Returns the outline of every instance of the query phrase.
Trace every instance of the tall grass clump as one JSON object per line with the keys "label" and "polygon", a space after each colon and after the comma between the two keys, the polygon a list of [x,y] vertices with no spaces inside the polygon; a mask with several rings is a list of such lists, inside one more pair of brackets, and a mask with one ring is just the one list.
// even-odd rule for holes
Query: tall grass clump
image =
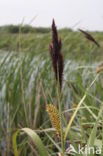
{"label": "tall grass clump", "polygon": [[[36,155],[45,156],[49,155],[58,156],[68,155],[85,156],[85,151],[86,147],[92,147],[95,149],[95,153],[91,152],[89,155],[103,155],[103,150],[102,146],[103,142],[102,128],[103,124],[102,118],[103,108],[103,96],[102,92],[103,88],[102,77],[102,72],[103,66],[101,61],[102,59],[102,55],[100,51],[102,51],[102,37],[99,44],[95,33],[92,34],[85,32],[86,38],[93,42],[86,41],[79,32],[73,32],[67,29],[57,31],[57,28],[53,19],[52,28],[52,36],[48,31],[47,33],[39,32],[39,34],[34,32],[33,37],[30,33],[24,34],[22,31],[17,34],[8,34],[10,39],[5,39],[5,42],[0,43],[1,50],[0,53],[0,104],[0,155],[16,156]],[[8,50],[12,51],[13,50],[21,52],[9,52],[3,51],[5,45]],[[79,155],[78,148],[79,144],[83,150]],[[101,46],[95,46],[93,40],[94,40]],[[49,49],[48,53],[48,45],[51,42]],[[4,36],[0,31],[3,40]],[[100,153],[99,148],[101,149],[102,154]],[[60,40],[58,36],[62,36]],[[55,73],[53,75],[52,68]],[[98,59],[94,58],[98,56]],[[101,59],[97,61],[100,57]],[[20,32],[21,27],[19,29]],[[16,39],[14,43],[14,39]]]}
{"label": "tall grass clump", "polygon": [[[48,127],[43,129],[43,126],[41,129],[35,130],[28,128],[24,128],[20,129],[14,133],[13,140],[13,147],[15,155],[18,155],[16,140],[18,134],[22,134],[21,132],[25,133],[30,137],[32,142],[35,146],[33,146],[32,144],[32,149],[36,148],[40,155],[61,155],[63,156],[68,155],[85,155],[85,152],[89,152],[84,150],[87,147],[94,147],[95,149],[101,147],[102,143],[102,115],[103,111],[102,100],[101,100],[95,95],[97,91],[98,90],[100,94],[101,86],[97,83],[100,78],[100,70],[97,69],[97,74],[96,72],[96,68],[94,68],[94,77],[92,72],[89,73],[90,75],[88,82],[83,75],[83,79],[81,79],[80,73],[81,75],[82,68],[87,68],[88,71],[88,67],[79,66],[77,72],[77,79],[75,84],[71,81],[63,80],[63,76],[65,78],[63,71],[65,71],[63,57],[61,51],[61,38],[59,41],[58,37],[58,33],[55,24],[54,20],[53,19],[52,28],[52,43],[49,47],[53,70],[55,75],[56,85],[54,91],[56,94],[51,95],[51,94],[49,90],[45,90],[43,85],[42,84],[42,88],[45,106],[47,110],[52,126],[52,128],[48,128]],[[68,85],[70,90],[71,89],[73,93],[72,94],[73,99],[72,100],[72,105],[67,109],[65,109],[65,101],[64,93],[66,96],[64,88],[66,85]],[[79,154],[78,151],[78,145],[81,145],[83,151]],[[92,150],[90,154],[91,155],[95,155],[97,151],[94,154]],[[86,83],[84,84],[81,82],[85,79]],[[47,121],[49,120],[43,122],[46,127],[45,122],[46,122],[50,123]],[[50,144],[52,144],[52,148],[49,148]],[[87,76],[87,72],[86,71],[85,76]],[[102,152],[102,148],[100,150],[99,152]],[[71,152],[71,147],[73,147],[72,151]],[[47,94],[49,98],[47,98],[46,94]],[[69,75],[70,77],[74,75]],[[44,134],[44,137],[41,136]],[[63,86],[63,82],[65,82],[64,84]],[[50,100],[50,104],[48,104],[49,102]],[[41,143],[41,147],[40,149],[40,145]],[[46,146],[42,145],[45,144]],[[55,131],[56,133],[53,132]]]}
{"label": "tall grass clump", "polygon": [[[59,115],[58,120],[60,117],[60,121],[59,120],[57,121],[56,115],[53,121],[52,119],[52,124],[55,119],[57,123],[58,121],[58,125],[60,123],[60,127],[59,125],[60,130],[59,131],[61,132],[61,136],[62,150],[64,156],[64,143],[63,136],[64,138],[63,133],[63,122],[62,118],[63,120],[62,115],[62,106],[60,100],[60,92],[62,88],[63,78],[63,67],[64,63],[63,58],[61,51],[62,44],[61,42],[61,38],[59,41],[58,36],[57,30],[55,25],[55,21],[53,19],[52,28],[52,44],[50,46],[50,53],[53,67],[55,75],[56,81],[56,86],[57,98],[57,102],[59,110]],[[54,116],[52,112],[51,115],[52,116]],[[48,105],[47,107],[49,107]]]}

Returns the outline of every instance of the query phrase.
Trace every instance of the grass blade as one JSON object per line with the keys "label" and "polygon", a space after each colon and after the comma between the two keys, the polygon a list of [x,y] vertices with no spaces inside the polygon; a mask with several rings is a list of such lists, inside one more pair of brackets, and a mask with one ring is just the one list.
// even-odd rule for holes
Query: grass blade
{"label": "grass blade", "polygon": [[70,120],[66,128],[66,130],[64,136],[64,142],[66,140],[67,136],[73,121],[79,109],[86,97],[86,94],[85,94],[79,103],[77,107]]}
{"label": "grass blade", "polygon": [[19,132],[23,132],[22,131],[28,135],[36,146],[40,155],[41,156],[48,156],[47,150],[45,148],[40,138],[37,134],[38,133],[36,133],[31,129],[27,128],[23,128],[19,130],[13,135],[13,143],[14,155],[17,156],[18,156],[18,153],[16,140],[17,136],[19,133]]}

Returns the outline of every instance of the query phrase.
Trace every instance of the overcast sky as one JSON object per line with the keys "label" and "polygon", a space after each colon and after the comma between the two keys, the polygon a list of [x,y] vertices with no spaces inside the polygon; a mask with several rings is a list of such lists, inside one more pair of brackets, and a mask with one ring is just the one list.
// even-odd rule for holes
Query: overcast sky
{"label": "overcast sky", "polygon": [[[0,0],[0,25],[11,24],[20,24],[24,17],[24,23],[27,24],[31,23],[34,26],[45,26],[47,27],[51,25],[51,22],[53,18],[55,19],[56,23],[56,24],[59,28],[64,27],[68,27],[81,28],[91,30],[103,30],[103,0]],[[33,20],[31,20],[35,17],[37,17]]]}

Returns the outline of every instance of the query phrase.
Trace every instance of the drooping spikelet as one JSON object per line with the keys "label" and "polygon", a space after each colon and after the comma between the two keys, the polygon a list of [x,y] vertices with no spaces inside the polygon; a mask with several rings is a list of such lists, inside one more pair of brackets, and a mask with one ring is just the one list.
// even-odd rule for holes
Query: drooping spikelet
{"label": "drooping spikelet", "polygon": [[46,105],[46,109],[49,115],[49,117],[53,127],[56,129],[56,133],[59,138],[61,135],[60,122],[59,113],[57,109],[53,104],[48,104],[50,105]]}
{"label": "drooping spikelet", "polygon": [[61,52],[62,44],[61,39],[58,39],[58,34],[57,29],[55,25],[55,21],[53,19],[52,28],[52,43],[53,44],[49,45],[50,53],[51,58],[54,71],[55,75],[56,81],[58,81],[58,75],[59,77],[60,90],[62,88],[63,74],[63,65],[64,67],[63,57]]}
{"label": "drooping spikelet", "polygon": [[99,43],[96,41],[92,35],[81,29],[78,30],[83,33],[87,39],[94,43],[96,45],[98,46],[96,47],[100,47]]}

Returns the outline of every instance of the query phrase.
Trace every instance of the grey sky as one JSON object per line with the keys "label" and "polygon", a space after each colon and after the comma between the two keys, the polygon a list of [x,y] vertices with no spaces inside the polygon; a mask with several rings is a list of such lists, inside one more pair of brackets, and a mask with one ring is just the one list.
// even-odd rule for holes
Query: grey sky
{"label": "grey sky", "polygon": [[80,28],[92,30],[103,30],[103,0],[0,0],[0,25],[11,24],[17,24],[21,23],[21,22],[24,17],[24,22],[25,24],[29,24],[32,19],[32,18],[36,16],[36,18],[31,24],[34,26],[50,26],[51,24],[52,18],[54,18],[58,27],[71,27],[75,26],[75,28]]}

